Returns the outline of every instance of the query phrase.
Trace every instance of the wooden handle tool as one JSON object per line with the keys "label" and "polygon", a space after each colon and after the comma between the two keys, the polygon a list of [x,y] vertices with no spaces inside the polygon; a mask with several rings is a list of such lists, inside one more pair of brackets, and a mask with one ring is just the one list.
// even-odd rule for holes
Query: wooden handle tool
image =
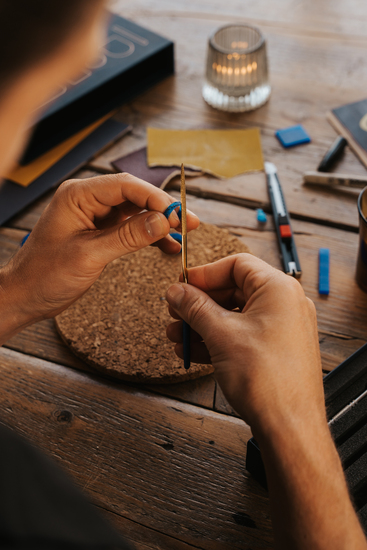
{"label": "wooden handle tool", "polygon": [[304,181],[304,184],[311,185],[319,185],[331,187],[336,186],[342,186],[354,188],[362,188],[367,186],[367,175],[365,176],[350,175],[338,173],[326,173],[314,171],[311,171],[304,173],[303,177]]}

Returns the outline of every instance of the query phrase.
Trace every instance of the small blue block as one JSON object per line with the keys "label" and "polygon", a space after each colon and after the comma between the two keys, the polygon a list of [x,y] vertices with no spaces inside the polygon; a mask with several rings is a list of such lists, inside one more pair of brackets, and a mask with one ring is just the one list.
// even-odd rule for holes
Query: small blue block
{"label": "small blue block", "polygon": [[312,140],[305,130],[300,124],[295,126],[275,131],[275,135],[281,143],[283,147],[287,148],[302,144],[308,143]]}
{"label": "small blue block", "polygon": [[330,257],[330,253],[329,249],[325,248],[320,248],[319,251],[319,294],[325,295],[329,295],[329,271]]}
{"label": "small blue block", "polygon": [[265,212],[261,209],[257,209],[256,211],[257,215],[257,221],[260,223],[264,223],[264,225],[267,221],[267,216]]}

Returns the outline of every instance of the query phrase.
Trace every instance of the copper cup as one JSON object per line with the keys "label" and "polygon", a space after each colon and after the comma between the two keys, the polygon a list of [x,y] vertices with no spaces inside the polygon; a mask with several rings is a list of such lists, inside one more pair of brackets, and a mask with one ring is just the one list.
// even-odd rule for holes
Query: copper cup
{"label": "copper cup", "polygon": [[356,276],[356,280],[358,284],[363,291],[367,292],[367,187],[365,187],[360,194],[358,200],[359,224],[359,250],[358,254]]}

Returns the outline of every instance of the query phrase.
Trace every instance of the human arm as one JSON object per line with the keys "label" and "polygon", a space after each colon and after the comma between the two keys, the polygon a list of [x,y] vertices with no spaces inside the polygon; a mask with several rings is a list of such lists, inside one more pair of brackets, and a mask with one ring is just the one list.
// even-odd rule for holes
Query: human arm
{"label": "human arm", "polygon": [[[276,547],[280,549],[312,550],[339,549],[366,550],[367,544],[350,500],[341,465],[327,425],[324,400],[315,308],[296,280],[274,269],[252,255],[242,254],[229,257],[213,264],[188,270],[190,285],[177,284],[168,289],[167,297],[173,317],[185,319],[193,329],[191,348],[192,360],[198,362],[212,362],[217,380],[231,405],[251,427],[261,449],[267,475]],[[168,327],[167,334],[176,343],[176,353],[182,358],[181,324],[179,320]]]}
{"label": "human arm", "polygon": [[[168,221],[162,213],[174,201],[167,193],[128,174],[113,174],[82,180],[71,180],[60,186],[51,202],[42,215],[25,244],[0,272],[0,344],[28,325],[43,319],[55,316],[81,296],[99,276],[108,263],[121,256],[155,243],[166,253],[177,253],[181,248],[168,234],[170,227],[178,227],[180,223],[176,213],[172,213]],[[199,225],[199,220],[194,214],[188,213],[188,228],[193,229]]]}

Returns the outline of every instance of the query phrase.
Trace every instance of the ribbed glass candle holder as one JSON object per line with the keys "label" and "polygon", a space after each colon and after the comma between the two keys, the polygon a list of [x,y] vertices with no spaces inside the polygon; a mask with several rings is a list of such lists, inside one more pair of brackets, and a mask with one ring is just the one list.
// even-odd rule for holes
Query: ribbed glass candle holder
{"label": "ribbed glass candle holder", "polygon": [[262,105],[268,100],[271,90],[268,79],[268,71],[265,39],[257,28],[249,25],[228,25],[217,29],[209,39],[206,72],[206,79],[202,91],[205,101],[212,106],[221,110],[236,112],[252,110]]}

